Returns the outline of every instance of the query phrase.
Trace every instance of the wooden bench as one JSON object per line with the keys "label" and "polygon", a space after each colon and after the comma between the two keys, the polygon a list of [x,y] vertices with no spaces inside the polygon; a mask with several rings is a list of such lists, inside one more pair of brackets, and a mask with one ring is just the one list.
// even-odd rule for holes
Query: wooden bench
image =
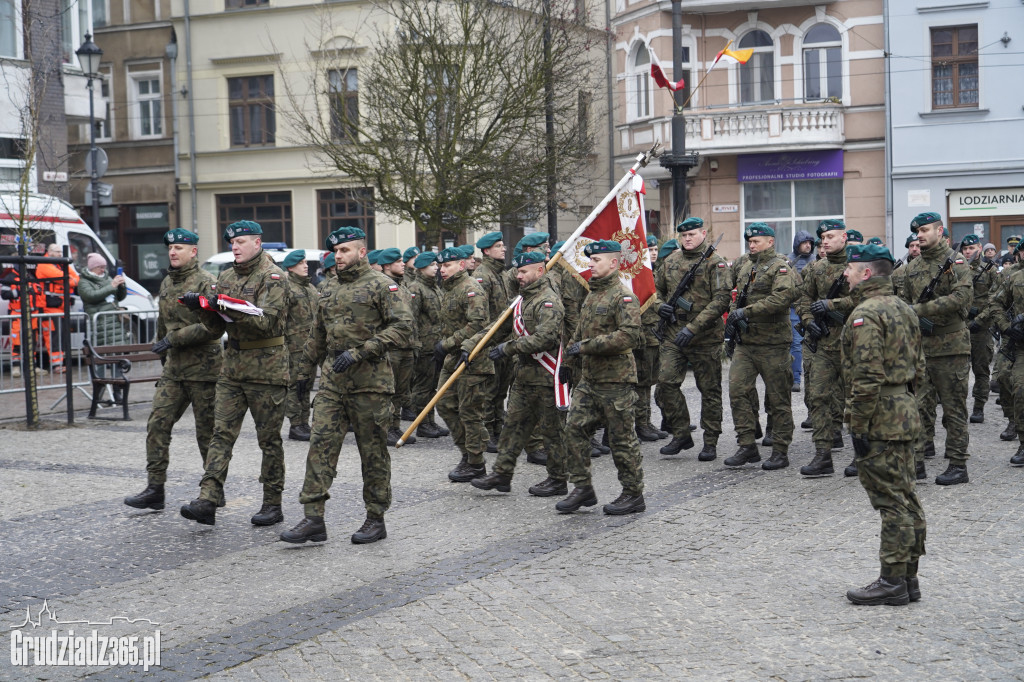
{"label": "wooden bench", "polygon": [[[130,386],[137,383],[156,382],[160,377],[160,372],[152,375],[131,376],[133,363],[152,361],[160,361],[160,356],[150,350],[152,344],[141,344],[94,346],[86,338],[83,342],[83,356],[88,367],[93,390],[92,401],[88,418],[95,419],[101,396],[107,386],[120,387],[122,391],[123,413],[123,420],[130,420],[128,412],[128,399]],[[119,368],[124,376],[99,376],[97,369],[110,366],[111,370],[106,374],[112,374],[115,367]]]}

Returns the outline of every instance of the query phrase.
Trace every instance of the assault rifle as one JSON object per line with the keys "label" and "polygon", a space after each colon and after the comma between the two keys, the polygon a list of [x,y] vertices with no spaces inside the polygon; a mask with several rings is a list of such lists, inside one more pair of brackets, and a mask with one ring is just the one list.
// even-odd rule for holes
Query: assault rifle
{"label": "assault rifle", "polygon": [[[934,298],[936,288],[942,275],[951,271],[957,259],[958,251],[954,250],[947,258],[941,266],[936,274],[928,284],[922,291],[917,300],[917,304],[923,304]],[[923,336],[930,336],[934,328],[934,323],[926,318],[920,317],[919,322]]]}
{"label": "assault rifle", "polygon": [[[731,322],[727,323],[725,330],[726,356],[731,359],[733,355],[736,345],[740,341],[741,333],[746,330],[747,326],[745,322],[741,320],[739,323]],[[742,290],[737,297],[735,304],[735,308],[742,308],[746,306],[749,293],[749,288],[755,279],[757,270],[755,263],[751,263],[751,268],[750,275]]]}
{"label": "assault rifle", "polygon": [[[692,285],[698,270],[713,254],[724,235],[724,233],[711,245],[706,248],[691,268],[680,281],[667,302],[674,309],[679,307],[688,312],[693,308],[692,302],[682,297]],[[659,341],[663,340],[665,329],[670,321],[663,317],[659,321],[654,333]],[[672,321],[676,319],[673,314]]]}
{"label": "assault rifle", "polygon": [[904,261],[902,259],[898,259],[894,264],[893,267],[893,271],[894,271],[904,265]]}
{"label": "assault rifle", "polygon": [[[835,322],[840,325],[843,321],[843,315],[837,311],[833,310],[823,314],[814,314],[814,321],[821,330],[820,336],[816,336],[812,334],[805,335],[805,341],[809,349],[812,353],[816,353],[819,340],[830,335],[830,322]],[[829,289],[825,297],[827,299],[833,299],[838,295],[843,283],[846,280],[841,272]]]}

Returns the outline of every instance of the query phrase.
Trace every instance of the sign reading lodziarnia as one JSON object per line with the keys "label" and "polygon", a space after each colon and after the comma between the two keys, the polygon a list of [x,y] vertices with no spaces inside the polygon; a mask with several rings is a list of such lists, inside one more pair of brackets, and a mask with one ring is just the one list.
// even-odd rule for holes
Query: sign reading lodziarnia
{"label": "sign reading lodziarnia", "polygon": [[962,217],[1016,215],[1024,214],[1024,187],[981,189],[967,190],[950,190],[949,195],[949,209],[950,217]]}

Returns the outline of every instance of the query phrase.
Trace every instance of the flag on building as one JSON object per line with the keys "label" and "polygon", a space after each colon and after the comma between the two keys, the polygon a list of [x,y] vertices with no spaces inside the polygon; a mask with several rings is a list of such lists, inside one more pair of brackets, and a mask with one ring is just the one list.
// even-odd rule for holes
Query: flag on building
{"label": "flag on building", "polygon": [[594,241],[605,239],[617,241],[621,245],[619,277],[623,284],[633,292],[643,311],[654,301],[655,286],[652,265],[646,242],[647,225],[643,199],[645,192],[643,180],[639,175],[635,175],[622,191],[601,212],[576,240],[564,247],[563,257],[558,261],[586,286],[591,276],[589,258],[584,255],[585,246]]}
{"label": "flag on building", "polygon": [[651,67],[651,74],[655,82],[659,87],[668,89],[674,92],[682,89],[686,86],[683,78],[674,83],[668,80],[660,64],[656,60],[652,60]]}
{"label": "flag on building", "polygon": [[718,53],[716,57],[708,71],[714,68],[720,62],[740,64],[746,64],[750,59],[755,51],[751,48],[735,50],[729,49],[733,41],[730,40],[724,49]]}

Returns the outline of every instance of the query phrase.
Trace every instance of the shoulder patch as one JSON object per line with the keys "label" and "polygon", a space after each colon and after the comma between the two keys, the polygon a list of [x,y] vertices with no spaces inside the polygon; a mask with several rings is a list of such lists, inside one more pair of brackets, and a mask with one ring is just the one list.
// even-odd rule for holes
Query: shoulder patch
{"label": "shoulder patch", "polygon": [[390,291],[394,292],[398,291],[399,288],[397,284],[390,284],[389,287],[388,287]]}
{"label": "shoulder patch", "polygon": [[467,292],[467,297],[475,297],[476,293],[475,291],[471,291]]}
{"label": "shoulder patch", "polygon": [[483,283],[483,281],[484,281],[482,277],[479,277],[475,279],[479,283]]}
{"label": "shoulder patch", "polygon": [[630,296],[624,296],[623,298],[623,302],[632,302],[633,300],[634,299]]}
{"label": "shoulder patch", "polygon": [[549,302],[544,302],[542,307],[549,308],[553,307],[553,303]]}
{"label": "shoulder patch", "polygon": [[780,267],[778,271],[780,275],[781,274],[787,274],[788,272],[788,268],[786,267]]}
{"label": "shoulder patch", "polygon": [[857,327],[862,326],[864,322],[863,318],[858,318],[854,320],[853,319],[852,325],[853,327]]}
{"label": "shoulder patch", "polygon": [[958,258],[955,260],[955,264],[964,264],[964,260],[962,258]]}
{"label": "shoulder patch", "polygon": [[724,262],[721,262],[717,264],[718,269],[719,268],[726,268],[727,266],[728,265]]}
{"label": "shoulder patch", "polygon": [[280,280],[280,275],[275,273],[271,273],[270,278],[274,280]]}

